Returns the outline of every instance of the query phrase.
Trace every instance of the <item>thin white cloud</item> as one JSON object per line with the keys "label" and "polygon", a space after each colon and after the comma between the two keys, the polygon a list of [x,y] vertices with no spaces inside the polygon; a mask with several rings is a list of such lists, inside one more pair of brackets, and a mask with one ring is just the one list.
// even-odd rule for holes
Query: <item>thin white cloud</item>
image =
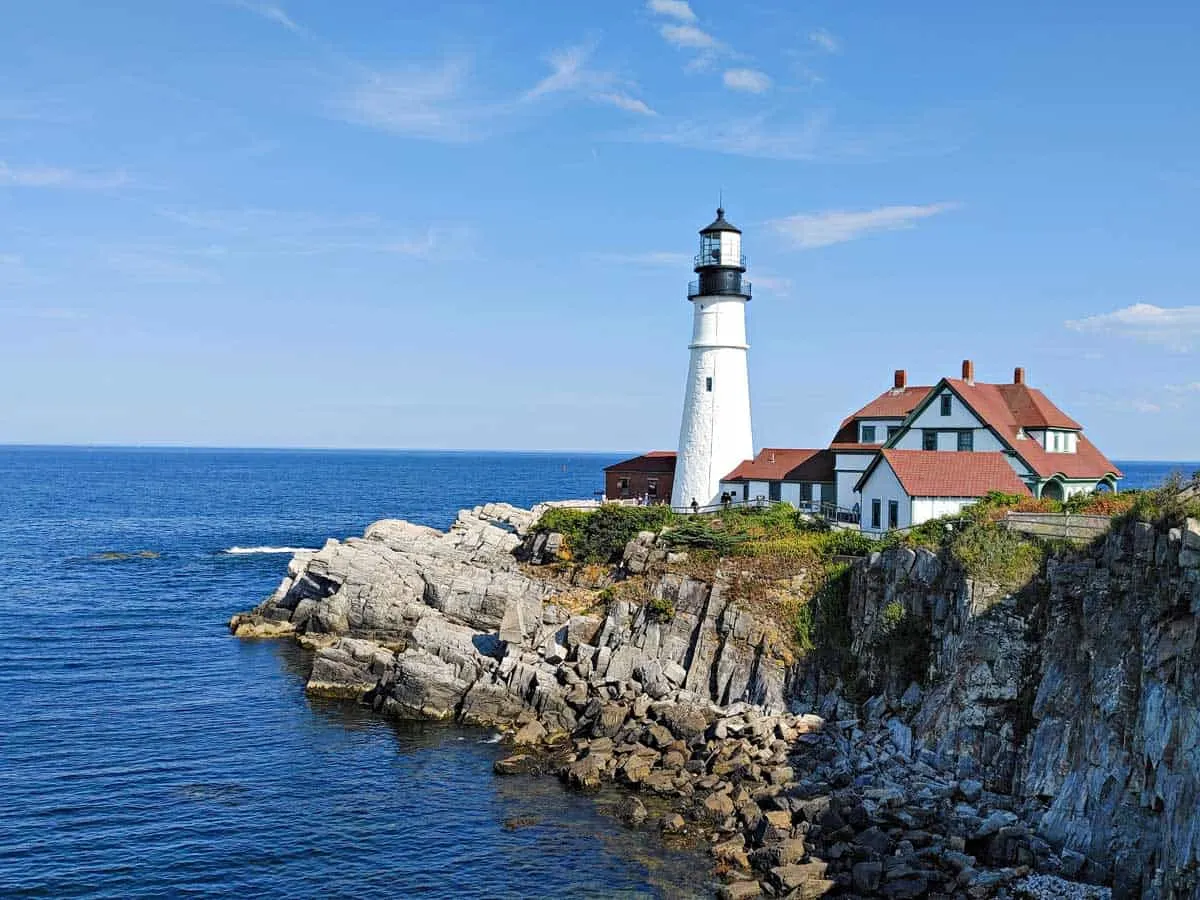
{"label": "thin white cloud", "polygon": [[620,92],[600,92],[591,96],[595,101],[617,107],[626,111],[648,116],[654,116],[658,114],[643,101]]}
{"label": "thin white cloud", "polygon": [[918,221],[958,208],[956,203],[935,203],[923,205],[892,206],[860,211],[833,210],[816,213],[795,215],[775,220],[769,223],[776,232],[798,247],[807,249],[828,246],[853,240],[871,233],[912,228]]}
{"label": "thin white cloud", "polygon": [[347,94],[336,99],[336,111],[352,122],[396,134],[454,143],[469,141],[481,137],[480,123],[490,115],[488,109],[471,107],[463,98],[470,63],[464,58],[449,58],[433,69],[410,68],[393,73],[371,72]]}
{"label": "thin white cloud", "polygon": [[719,46],[717,39],[694,24],[665,24],[660,27],[660,33],[665,40],[675,46],[680,48],[710,50]]}
{"label": "thin white cloud", "polygon": [[647,0],[646,6],[649,11],[655,14],[673,18],[681,22],[688,23],[695,22],[697,17],[686,0]]}
{"label": "thin white cloud", "polygon": [[1191,383],[1167,385],[1166,390],[1173,393],[1182,394],[1196,393],[1200,395],[1200,381],[1190,382]]}
{"label": "thin white cloud", "polygon": [[277,4],[266,2],[255,2],[255,0],[235,0],[236,5],[284,28],[295,33],[302,33],[303,29]]}
{"label": "thin white cloud", "polygon": [[595,48],[591,45],[578,45],[554,51],[547,58],[552,71],[522,96],[522,101],[526,103],[548,95],[560,93],[581,93],[593,101],[638,114],[652,116],[656,112],[643,101],[620,89],[618,76],[610,72],[589,68],[588,63]]}
{"label": "thin white cloud", "polygon": [[684,69],[690,71],[703,71],[709,69],[718,57],[729,52],[729,48],[714,36],[697,25],[697,17],[688,3],[680,0],[648,0],[647,9],[653,14],[671,21],[659,23],[659,33],[665,41],[678,49],[697,52]]}
{"label": "thin white cloud", "polygon": [[87,172],[67,168],[43,166],[12,166],[0,160],[0,187],[77,189],[84,190],[101,190],[122,187],[130,182],[129,176],[123,172]]}
{"label": "thin white cloud", "polygon": [[836,37],[826,30],[821,27],[810,32],[809,37],[810,41],[826,52],[831,53],[839,53],[841,48],[841,43]]}
{"label": "thin white cloud", "polygon": [[752,93],[762,93],[768,90],[772,83],[770,77],[765,73],[757,70],[746,68],[725,70],[723,80],[726,87],[732,90],[742,91]]}
{"label": "thin white cloud", "polygon": [[1081,333],[1104,334],[1132,339],[1178,352],[1186,352],[1200,347],[1200,306],[1164,307],[1140,302],[1115,311],[1067,321],[1065,327]]}
{"label": "thin white cloud", "polygon": [[552,93],[574,90],[594,80],[595,74],[586,69],[585,65],[593,50],[585,44],[554,51],[546,58],[553,71],[525,93],[524,99],[529,100]]}

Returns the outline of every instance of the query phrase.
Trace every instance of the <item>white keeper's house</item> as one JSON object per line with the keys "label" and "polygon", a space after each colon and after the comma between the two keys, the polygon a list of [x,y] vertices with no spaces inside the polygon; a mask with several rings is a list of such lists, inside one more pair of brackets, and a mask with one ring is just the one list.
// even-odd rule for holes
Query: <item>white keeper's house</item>
{"label": "white keeper's house", "polygon": [[1015,368],[1011,382],[977,382],[973,361],[963,361],[960,378],[943,378],[933,385],[909,386],[905,370],[896,370],[892,387],[843,420],[829,447],[816,449],[765,448],[752,458],[743,458],[752,451],[745,308],[751,296],[739,231],[718,209],[716,221],[701,230],[701,247],[694,264],[699,277],[687,294],[693,306],[693,330],[678,453],[655,451],[606,468],[607,495],[613,500],[632,495],[650,502],[668,502],[677,509],[708,508],[723,502],[785,501],[845,522],[858,522],[864,532],[880,533],[956,513],[993,490],[1062,500],[1079,493],[1115,489],[1122,474],[1084,435],[1082,426],[1026,381],[1024,368]]}

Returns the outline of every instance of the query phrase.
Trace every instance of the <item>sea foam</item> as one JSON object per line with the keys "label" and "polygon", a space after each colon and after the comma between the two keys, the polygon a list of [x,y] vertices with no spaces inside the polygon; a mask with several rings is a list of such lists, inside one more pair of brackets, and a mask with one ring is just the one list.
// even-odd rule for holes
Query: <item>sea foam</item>
{"label": "sea foam", "polygon": [[221,551],[226,554],[237,555],[260,554],[293,554],[303,552],[316,552],[313,548],[294,547],[260,546],[246,547],[234,546]]}

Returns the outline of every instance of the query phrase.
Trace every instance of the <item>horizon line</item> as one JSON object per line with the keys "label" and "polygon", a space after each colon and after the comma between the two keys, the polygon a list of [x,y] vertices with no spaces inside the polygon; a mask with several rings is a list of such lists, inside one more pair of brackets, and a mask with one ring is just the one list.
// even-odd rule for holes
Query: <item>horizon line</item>
{"label": "horizon line", "polygon": [[[539,455],[614,455],[650,452],[629,449],[619,450],[610,449],[596,450],[551,448],[547,449],[425,447],[357,447],[306,445],[293,446],[265,445],[229,445],[158,442],[136,443],[112,443],[106,442],[80,443],[0,442],[0,449],[135,450],[173,450],[283,452],[378,453],[524,454]],[[1114,458],[1113,462],[1128,463],[1200,464],[1200,459],[1132,458]]]}

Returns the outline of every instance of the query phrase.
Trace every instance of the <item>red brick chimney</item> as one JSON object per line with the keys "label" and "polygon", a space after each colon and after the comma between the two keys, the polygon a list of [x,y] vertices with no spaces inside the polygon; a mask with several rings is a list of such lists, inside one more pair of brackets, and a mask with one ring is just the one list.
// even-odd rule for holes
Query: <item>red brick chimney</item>
{"label": "red brick chimney", "polygon": [[1013,383],[1017,385],[1021,385],[1025,384],[1025,371],[1023,367],[1016,367],[1014,370]]}
{"label": "red brick chimney", "polygon": [[962,362],[962,380],[970,384],[974,384],[974,364],[972,360],[967,359]]}
{"label": "red brick chimney", "polygon": [[905,389],[907,385],[907,377],[906,370],[902,369],[897,369],[894,373],[894,389],[899,390]]}

